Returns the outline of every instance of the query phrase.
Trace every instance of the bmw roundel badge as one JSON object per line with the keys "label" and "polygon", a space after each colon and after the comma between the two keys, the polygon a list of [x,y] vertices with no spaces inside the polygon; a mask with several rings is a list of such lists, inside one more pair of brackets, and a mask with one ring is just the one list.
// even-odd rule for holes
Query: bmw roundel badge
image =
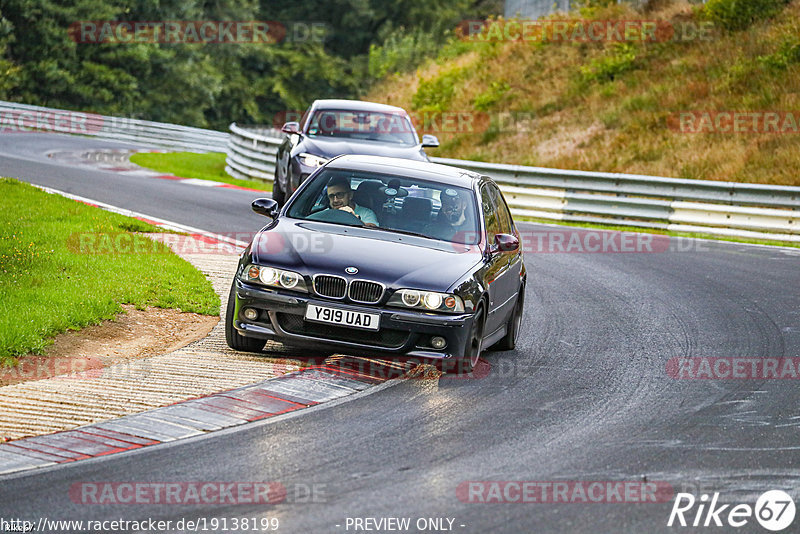
{"label": "bmw roundel badge", "polygon": [[345,272],[348,274],[353,275],[358,273],[359,272],[357,268],[352,266],[350,266],[345,268]]}

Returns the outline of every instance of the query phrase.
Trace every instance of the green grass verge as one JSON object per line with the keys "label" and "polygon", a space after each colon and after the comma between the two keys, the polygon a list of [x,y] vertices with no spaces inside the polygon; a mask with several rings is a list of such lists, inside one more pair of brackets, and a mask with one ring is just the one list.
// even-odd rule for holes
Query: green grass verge
{"label": "green grass verge", "polygon": [[[175,255],[165,246],[133,233],[159,231],[154,227],[141,221],[108,212],[56,195],[51,195],[14,179],[0,178],[0,366],[13,364],[16,356],[31,352],[40,353],[55,334],[110,319],[122,311],[120,304],[131,304],[143,309],[147,305],[212,315],[219,314],[220,301],[209,281],[189,263]],[[99,236],[122,236],[130,244],[134,239],[147,246],[135,253],[129,253],[122,247],[97,248],[96,253],[81,252],[79,246],[81,235],[100,244]]]}
{"label": "green grass verge", "polygon": [[272,184],[252,180],[242,180],[230,177],[225,171],[225,153],[199,153],[185,152],[155,153],[144,152],[131,155],[130,161],[137,165],[167,174],[182,177],[216,181],[239,186],[266,191],[272,191]]}
{"label": "green grass verge", "polygon": [[800,243],[775,240],[753,239],[702,233],[679,232],[656,229],[631,226],[613,225],[605,225],[594,223],[572,222],[530,217],[514,217],[515,221],[520,222],[524,222],[548,224],[562,226],[606,230],[624,232],[646,233],[679,237],[696,238],[739,243],[800,248]]}

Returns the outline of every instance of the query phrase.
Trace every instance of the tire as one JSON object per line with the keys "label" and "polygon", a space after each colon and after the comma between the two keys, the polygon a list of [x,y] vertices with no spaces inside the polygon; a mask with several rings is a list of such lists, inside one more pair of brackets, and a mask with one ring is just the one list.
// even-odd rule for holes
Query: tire
{"label": "tire", "polygon": [[525,286],[521,285],[516,305],[508,321],[506,329],[506,335],[497,342],[492,350],[506,351],[515,349],[519,334],[524,310],[524,296]]}
{"label": "tire", "polygon": [[226,308],[225,327],[225,335],[228,346],[232,349],[244,352],[261,352],[266,344],[266,340],[242,336],[233,326],[235,310],[235,281],[230,290],[228,303]]}
{"label": "tire", "polygon": [[472,323],[462,357],[456,361],[443,363],[442,371],[447,373],[464,374],[471,373],[475,368],[478,362],[482,349],[483,332],[485,324],[485,315],[483,309],[483,304],[480,304],[473,319]]}

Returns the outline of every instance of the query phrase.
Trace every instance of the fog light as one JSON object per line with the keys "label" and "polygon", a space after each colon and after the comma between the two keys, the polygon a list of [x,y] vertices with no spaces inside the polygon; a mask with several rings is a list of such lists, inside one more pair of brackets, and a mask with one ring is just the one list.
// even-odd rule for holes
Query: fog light
{"label": "fog light", "polygon": [[434,336],[431,340],[431,346],[436,349],[439,350],[443,349],[446,345],[446,341],[445,338],[438,336]]}
{"label": "fog light", "polygon": [[253,308],[245,308],[243,312],[244,317],[247,319],[252,321],[256,320],[259,314],[257,310]]}

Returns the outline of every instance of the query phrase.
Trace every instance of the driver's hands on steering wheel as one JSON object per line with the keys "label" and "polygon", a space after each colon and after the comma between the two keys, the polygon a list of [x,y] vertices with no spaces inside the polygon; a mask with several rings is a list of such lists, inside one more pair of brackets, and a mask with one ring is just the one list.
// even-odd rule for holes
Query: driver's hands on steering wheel
{"label": "driver's hands on steering wheel", "polygon": [[337,209],[344,211],[353,215],[359,218],[358,215],[355,214],[354,209],[349,206],[346,205],[338,208]]}

